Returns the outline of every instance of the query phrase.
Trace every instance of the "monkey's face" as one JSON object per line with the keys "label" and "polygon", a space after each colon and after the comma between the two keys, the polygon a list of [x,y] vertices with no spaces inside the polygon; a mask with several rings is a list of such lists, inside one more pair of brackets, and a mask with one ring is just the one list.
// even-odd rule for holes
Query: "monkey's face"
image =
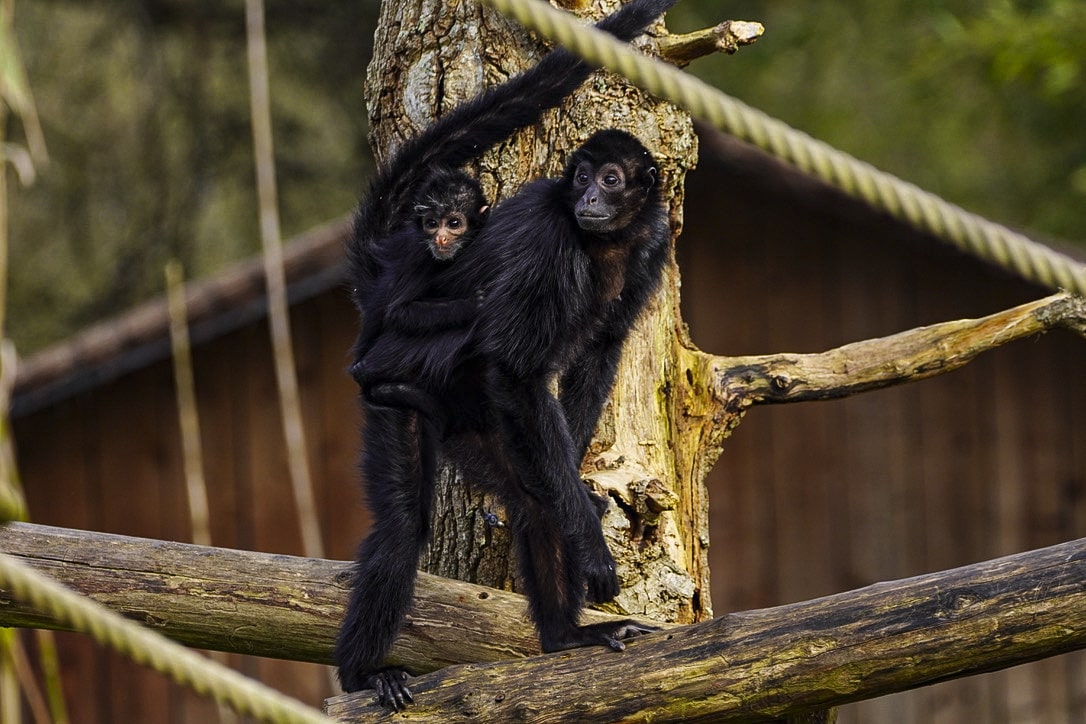
{"label": "monkey's face", "polygon": [[623,164],[612,162],[603,162],[597,167],[590,161],[586,160],[577,165],[572,175],[570,195],[576,220],[582,230],[593,233],[604,233],[620,231],[630,224],[642,207],[646,196],[641,186],[634,181],[633,176]]}
{"label": "monkey's face", "polygon": [[469,237],[470,224],[466,216],[461,211],[451,211],[441,214],[426,214],[422,220],[422,227],[428,238],[428,245],[431,253],[435,259],[444,261],[452,258]]}

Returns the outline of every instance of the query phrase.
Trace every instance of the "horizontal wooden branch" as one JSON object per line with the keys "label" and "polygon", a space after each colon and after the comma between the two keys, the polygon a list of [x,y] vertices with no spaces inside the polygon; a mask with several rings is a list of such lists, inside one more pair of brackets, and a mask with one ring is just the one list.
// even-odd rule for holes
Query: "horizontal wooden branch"
{"label": "horizontal wooden branch", "polygon": [[[350,563],[227,549],[28,524],[14,523],[0,527],[0,551],[20,558],[73,589],[180,642],[199,648],[330,664],[332,648],[347,597]],[[538,641],[527,616],[523,596],[420,573],[414,609],[390,656],[390,660],[420,673],[457,663],[492,661],[539,654]],[[0,627],[60,628],[53,620],[0,591]],[[586,612],[590,621],[619,618],[597,612]]]}
{"label": "horizontal wooden branch", "polygon": [[[1085,539],[958,569],[868,587],[807,602],[735,614],[632,641],[622,654],[593,648],[499,663],[452,667],[417,679],[413,686],[416,702],[408,713],[412,722],[534,722],[555,721],[692,722],[763,721],[788,717],[971,674],[995,670],[1086,647],[1086,543]],[[388,714],[375,704],[371,691],[331,698],[325,711],[344,722],[386,721]]]}
{"label": "horizontal wooden branch", "polygon": [[1086,300],[1076,295],[1061,293],[978,319],[953,321],[910,330],[887,337],[857,342],[818,354],[780,354],[744,357],[714,357],[707,367],[716,396],[728,409],[739,410],[753,404],[794,402],[837,398],[942,374],[963,366],[984,351],[1058,327],[1086,336]]}
{"label": "horizontal wooden branch", "polygon": [[684,66],[701,57],[719,52],[735,54],[741,46],[753,44],[764,32],[764,26],[756,21],[725,21],[714,27],[684,34],[663,36],[658,39],[658,49],[661,58],[680,67]]}
{"label": "horizontal wooden branch", "polygon": [[[579,720],[717,720],[788,716],[1086,647],[1086,539],[972,566],[872,587],[799,604],[737,614],[634,641],[623,655],[595,648],[501,663],[453,666],[418,679],[412,719],[450,721],[550,720],[575,711]],[[231,550],[24,524],[0,527],[0,550],[21,558],[77,590],[180,641],[198,647],[327,663],[345,598],[349,563]],[[497,661],[539,653],[520,596],[422,574],[413,615],[396,645],[393,660],[420,671],[471,661]],[[55,627],[54,622],[0,592],[0,626]],[[329,700],[330,713],[359,722],[384,716],[363,693]]]}

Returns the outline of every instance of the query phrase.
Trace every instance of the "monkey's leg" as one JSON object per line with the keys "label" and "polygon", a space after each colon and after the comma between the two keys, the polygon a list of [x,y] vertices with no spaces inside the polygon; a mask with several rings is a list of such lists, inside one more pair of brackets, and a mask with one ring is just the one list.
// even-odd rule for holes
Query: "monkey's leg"
{"label": "monkey's leg", "polygon": [[579,474],[579,466],[565,415],[559,403],[546,387],[543,380],[518,379],[492,369],[490,387],[501,424],[502,440],[516,479],[528,494],[551,511],[571,552],[571,564],[579,565],[589,600],[600,602],[612,600],[619,590],[614,562],[602,533],[599,516],[599,505],[591,497]]}
{"label": "monkey's leg", "polygon": [[651,626],[628,620],[580,626],[577,622],[584,603],[583,578],[573,550],[548,508],[537,503],[527,495],[521,495],[519,502],[507,499],[506,503],[521,571],[521,580],[528,598],[531,617],[539,632],[541,648],[545,653],[584,646],[601,645],[620,652],[625,649],[624,640],[657,630]]}
{"label": "monkey's leg", "polygon": [[407,672],[396,667],[383,667],[383,663],[412,600],[418,559],[428,539],[434,476],[434,447],[426,428],[413,412],[397,409],[367,406],[364,433],[363,471],[366,495],[373,519],[373,528],[358,550],[346,614],[337,639],[335,653],[341,685],[347,692],[374,688],[382,704],[401,709],[413,700],[406,684]]}

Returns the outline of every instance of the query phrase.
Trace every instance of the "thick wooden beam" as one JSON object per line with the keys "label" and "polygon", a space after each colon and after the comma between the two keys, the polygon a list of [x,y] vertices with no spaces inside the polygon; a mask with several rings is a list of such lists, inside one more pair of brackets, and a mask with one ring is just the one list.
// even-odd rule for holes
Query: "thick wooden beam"
{"label": "thick wooden beam", "polygon": [[[72,588],[180,642],[199,648],[330,664],[333,643],[347,597],[350,563],[218,548],[35,525],[14,523],[0,528],[0,552],[16,556]],[[498,660],[539,654],[537,639],[519,595],[420,573],[414,607],[389,659],[419,673],[457,663]],[[0,626],[60,628],[51,618],[11,598],[0,588]],[[591,611],[588,617],[599,621],[609,616]]]}

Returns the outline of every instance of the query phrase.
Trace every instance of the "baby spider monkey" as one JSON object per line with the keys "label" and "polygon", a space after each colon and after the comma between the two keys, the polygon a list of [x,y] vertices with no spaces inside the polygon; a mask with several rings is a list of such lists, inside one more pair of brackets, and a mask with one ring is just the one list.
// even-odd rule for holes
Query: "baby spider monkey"
{"label": "baby spider monkey", "polygon": [[384,312],[364,316],[357,347],[366,351],[351,370],[369,404],[411,408],[423,413],[439,431],[445,431],[447,417],[432,395],[448,384],[449,376],[469,340],[469,330],[484,296],[481,291],[450,299],[436,284],[436,274],[448,265],[481,230],[490,210],[478,182],[463,172],[438,169],[421,192],[413,210],[417,221],[417,243],[375,245],[374,256],[384,270],[377,280],[368,305]]}

